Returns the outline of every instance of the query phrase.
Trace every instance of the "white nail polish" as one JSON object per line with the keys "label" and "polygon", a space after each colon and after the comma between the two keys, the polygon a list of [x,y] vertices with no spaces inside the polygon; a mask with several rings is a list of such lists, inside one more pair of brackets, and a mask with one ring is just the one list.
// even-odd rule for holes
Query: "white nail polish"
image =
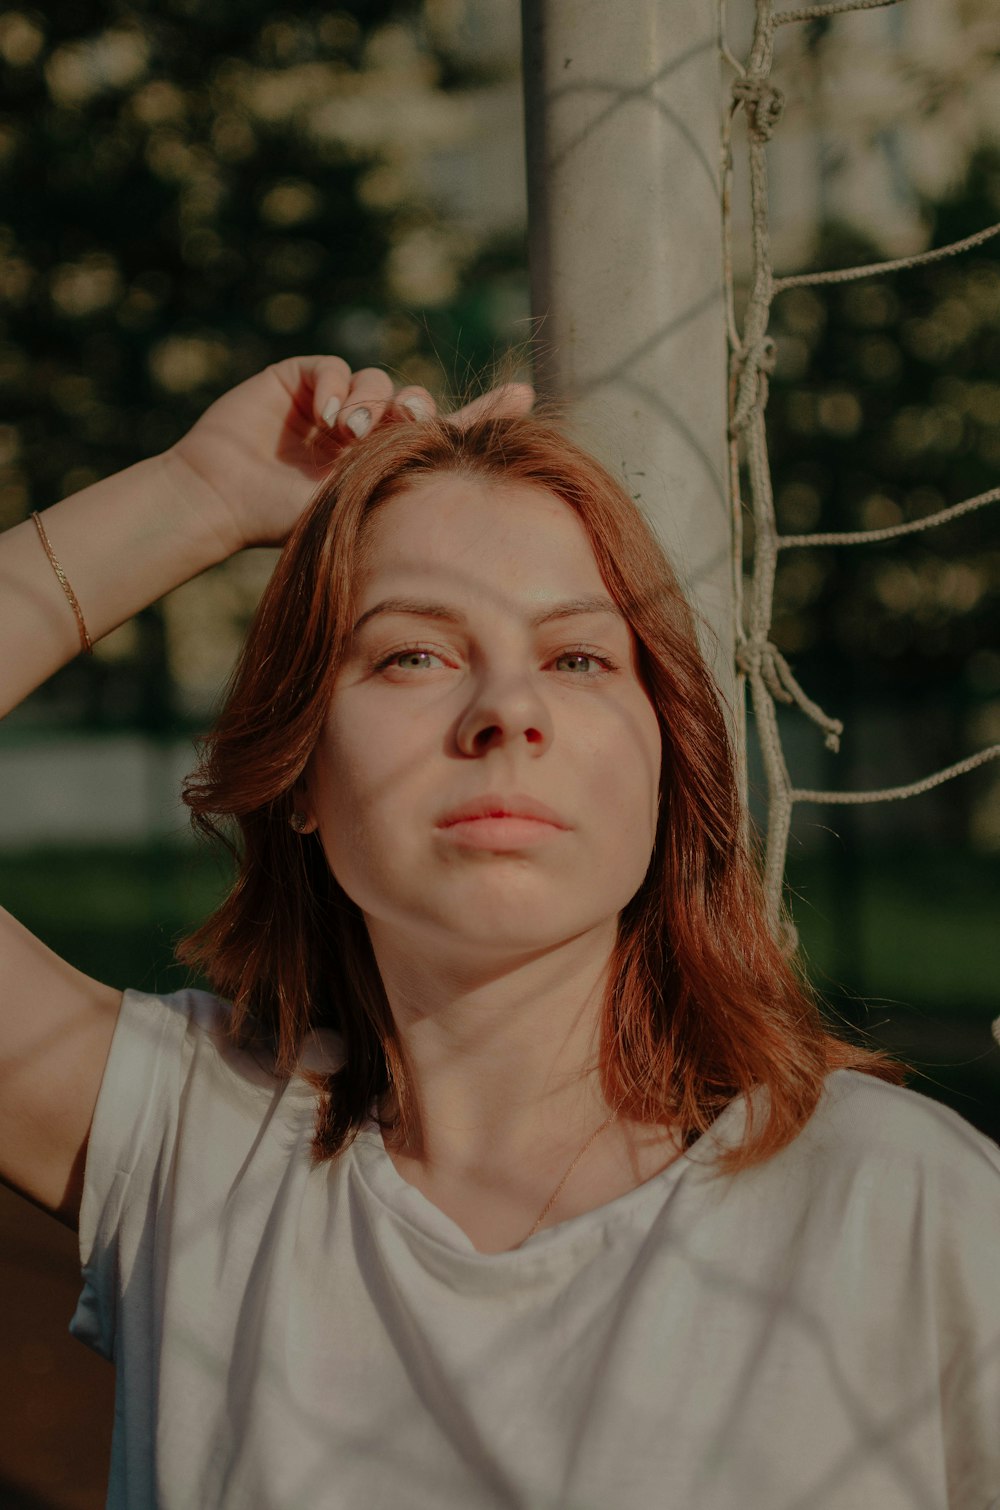
{"label": "white nail polish", "polygon": [[371,412],[366,408],[357,408],[348,418],[346,422],[349,429],[359,438],[365,435],[371,428],[372,418]]}
{"label": "white nail polish", "polygon": [[416,421],[423,422],[429,420],[432,416],[432,409],[428,401],[418,396],[411,396],[400,401],[400,406],[409,412]]}
{"label": "white nail polish", "polygon": [[332,427],[340,411],[341,406],[340,401],[336,398],[331,398],[324,409],[322,417],[324,422],[327,426]]}

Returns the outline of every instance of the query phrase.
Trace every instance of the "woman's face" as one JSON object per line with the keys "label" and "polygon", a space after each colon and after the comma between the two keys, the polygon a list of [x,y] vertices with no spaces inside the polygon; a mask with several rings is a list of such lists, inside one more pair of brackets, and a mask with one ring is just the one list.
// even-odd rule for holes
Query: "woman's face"
{"label": "woman's face", "polygon": [[[655,837],[661,745],[656,713],[639,679],[634,637],[604,585],[584,527],[569,504],[539,488],[443,473],[423,479],[377,509],[372,522],[371,557],[358,584],[358,628],[336,684],[326,724],[306,772],[306,813],[319,832],[333,875],[364,913],[376,952],[391,941],[439,962],[496,964],[555,945],[614,920],[643,882]],[[480,820],[441,826],[450,810],[490,794],[516,805],[525,795],[553,810],[561,824]],[[440,605],[449,615],[379,607],[393,599]],[[603,600],[607,608],[562,614],[563,606],[587,598]]]}

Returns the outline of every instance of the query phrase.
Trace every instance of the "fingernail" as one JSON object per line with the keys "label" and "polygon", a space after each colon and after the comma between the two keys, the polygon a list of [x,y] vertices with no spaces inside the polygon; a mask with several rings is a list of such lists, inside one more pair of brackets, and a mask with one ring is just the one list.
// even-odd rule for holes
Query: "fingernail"
{"label": "fingernail", "polygon": [[416,420],[420,422],[429,420],[432,416],[433,411],[428,401],[418,396],[411,396],[400,401],[400,407],[404,408]]}
{"label": "fingernail", "polygon": [[324,423],[328,426],[332,426],[336,420],[341,408],[340,401],[336,398],[331,398],[324,410],[322,416]]}
{"label": "fingernail", "polygon": [[372,417],[370,410],[366,408],[357,408],[350,416],[345,423],[358,439],[365,435],[371,427]]}

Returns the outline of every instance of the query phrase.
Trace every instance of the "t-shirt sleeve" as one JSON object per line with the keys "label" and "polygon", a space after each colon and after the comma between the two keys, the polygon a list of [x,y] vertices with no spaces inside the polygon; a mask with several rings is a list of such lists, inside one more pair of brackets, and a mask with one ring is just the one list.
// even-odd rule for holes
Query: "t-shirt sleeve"
{"label": "t-shirt sleeve", "polygon": [[873,1338],[884,1337],[906,1375],[906,1406],[886,1421],[880,1450],[890,1456],[895,1440],[915,1431],[941,1434],[948,1510],[1000,1510],[1000,1147],[950,1108],[922,1094],[847,1072],[841,1076],[847,1091],[832,1128],[849,1159],[842,1165],[855,1190],[865,1192],[859,1208],[870,1270],[870,1294],[860,1287],[857,1302],[860,1317],[868,1316]]}
{"label": "t-shirt sleeve", "polygon": [[125,990],[95,1110],[88,1144],[79,1227],[79,1243],[83,1288],[68,1331],[110,1361],[115,1357],[118,1297],[126,1293],[132,1271],[153,1269],[158,1214],[165,1202],[178,1130],[182,1091],[192,1063],[198,1059],[199,1040],[210,1040],[229,1005],[205,992],[190,990],[163,997]]}
{"label": "t-shirt sleeve", "polygon": [[949,1167],[938,1167],[928,1184],[926,1208],[916,1212],[916,1225],[938,1218],[933,1248],[935,1257],[937,1340],[940,1351],[941,1409],[946,1445],[949,1506],[1000,1508],[1000,1147],[955,1117],[956,1157]]}

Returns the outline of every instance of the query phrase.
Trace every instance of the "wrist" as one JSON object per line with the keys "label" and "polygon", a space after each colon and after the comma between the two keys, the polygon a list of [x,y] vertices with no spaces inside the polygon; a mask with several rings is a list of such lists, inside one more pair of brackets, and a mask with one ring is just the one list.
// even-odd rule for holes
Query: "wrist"
{"label": "wrist", "polygon": [[157,474],[157,489],[163,488],[168,501],[163,515],[188,536],[193,561],[197,562],[192,575],[231,557],[246,547],[247,543],[232,512],[219,492],[176,447],[172,446],[148,461]]}
{"label": "wrist", "polygon": [[226,513],[211,493],[168,455],[160,454],[143,460],[46,508],[42,526],[52,554],[45,549],[35,522],[28,520],[4,533],[1,542],[3,590],[0,594],[0,638],[8,652],[0,682],[0,716],[79,652],[82,638],[76,609],[84,621],[86,635],[94,643],[168,593],[238,550]]}

